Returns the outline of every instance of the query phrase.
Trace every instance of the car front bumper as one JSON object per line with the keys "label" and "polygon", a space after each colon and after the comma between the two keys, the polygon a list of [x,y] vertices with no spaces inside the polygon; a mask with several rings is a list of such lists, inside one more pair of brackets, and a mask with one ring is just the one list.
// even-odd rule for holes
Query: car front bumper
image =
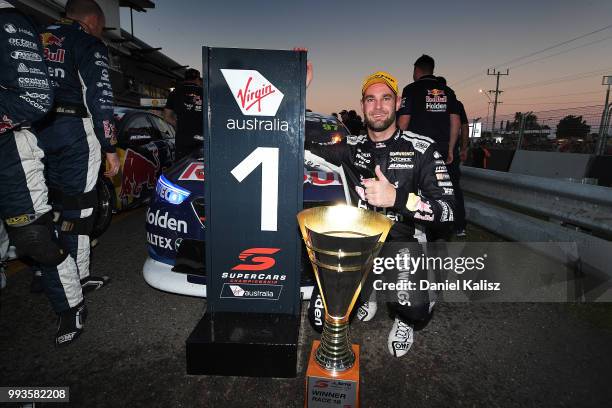
{"label": "car front bumper", "polygon": [[[143,276],[146,282],[154,288],[164,291],[178,294],[206,298],[207,296],[206,278],[198,275],[191,275],[172,271],[173,266],[153,259],[149,256],[143,265]],[[300,288],[301,295],[303,300],[309,300],[313,291],[313,285],[307,285]]]}

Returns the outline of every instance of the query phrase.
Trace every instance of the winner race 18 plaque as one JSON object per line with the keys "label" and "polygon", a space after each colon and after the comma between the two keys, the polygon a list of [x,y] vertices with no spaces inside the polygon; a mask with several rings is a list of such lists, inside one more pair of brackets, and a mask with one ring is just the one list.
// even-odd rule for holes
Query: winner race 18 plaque
{"label": "winner race 18 plaque", "polygon": [[207,311],[187,341],[187,371],[191,374],[205,374],[291,377],[296,375],[301,246],[295,214],[302,210],[306,58],[306,52],[266,50],[215,48],[203,47],[204,171],[206,175],[205,190],[206,231]]}

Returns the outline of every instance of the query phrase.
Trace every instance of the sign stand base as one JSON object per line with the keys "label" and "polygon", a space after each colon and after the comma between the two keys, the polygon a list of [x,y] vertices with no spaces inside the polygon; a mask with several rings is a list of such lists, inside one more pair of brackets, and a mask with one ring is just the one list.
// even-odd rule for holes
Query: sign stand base
{"label": "sign stand base", "polygon": [[328,408],[332,407],[349,408],[359,408],[360,404],[359,395],[359,385],[360,381],[359,372],[359,345],[352,343],[352,349],[355,355],[355,364],[349,370],[334,374],[321,368],[315,360],[315,353],[320,343],[320,340],[315,340],[312,346],[306,374],[306,385],[305,408]]}
{"label": "sign stand base", "polygon": [[299,316],[286,314],[219,312],[212,314],[207,311],[186,341],[186,353],[187,373],[194,375],[211,375],[290,378],[296,377],[299,324]]}

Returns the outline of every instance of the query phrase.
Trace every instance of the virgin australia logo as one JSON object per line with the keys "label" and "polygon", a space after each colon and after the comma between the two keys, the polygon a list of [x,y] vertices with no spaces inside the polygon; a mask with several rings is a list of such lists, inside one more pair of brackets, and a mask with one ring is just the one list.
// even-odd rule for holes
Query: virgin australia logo
{"label": "virgin australia logo", "polygon": [[262,75],[257,70],[246,70],[220,69],[241,111],[244,115],[257,116],[275,116],[282,100],[284,95]]}

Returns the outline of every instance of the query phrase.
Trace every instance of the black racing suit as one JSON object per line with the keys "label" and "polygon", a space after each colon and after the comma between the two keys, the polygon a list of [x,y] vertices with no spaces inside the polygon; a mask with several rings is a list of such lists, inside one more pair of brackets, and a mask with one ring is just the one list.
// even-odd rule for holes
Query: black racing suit
{"label": "black racing suit", "polygon": [[[386,241],[415,242],[415,223],[430,225],[438,225],[452,222],[454,215],[454,195],[452,185],[445,164],[432,139],[410,132],[397,130],[391,138],[383,142],[374,142],[366,135],[347,137],[347,143],[327,146],[313,144],[306,146],[305,161],[309,166],[339,166],[352,205],[383,213],[395,222]],[[388,208],[378,208],[371,205],[365,200],[362,180],[375,177],[375,168],[378,164],[385,177],[396,187],[396,199],[394,205]],[[412,293],[411,302],[402,302],[391,305],[403,319],[413,322],[427,320],[431,310],[429,292]],[[394,248],[392,253],[387,253],[384,248],[379,257],[394,257],[397,252]],[[412,276],[417,279],[426,279],[427,271],[421,271],[420,276]],[[411,243],[412,256],[419,256],[413,252],[417,246]]]}
{"label": "black racing suit", "polygon": [[46,67],[43,61],[43,48],[37,32],[30,21],[17,10],[0,1],[0,222],[7,222],[9,235],[19,254],[29,256],[40,264],[45,278],[45,289],[55,311],[59,313],[77,305],[83,300],[75,260],[60,249],[52,225],[52,216],[48,202],[48,192],[45,180],[43,160],[44,154],[35,135],[29,128],[31,123],[43,117],[53,105],[53,94]]}
{"label": "black racing suit", "polygon": [[113,112],[113,94],[110,78],[110,63],[107,47],[97,38],[85,32],[80,23],[69,19],[62,19],[46,28],[41,37],[44,48],[44,53],[55,94],[55,103],[50,114],[42,121],[36,124],[42,147],[47,157],[47,176],[53,208],[62,213],[59,225],[60,238],[77,262],[80,279],[89,277],[90,242],[89,238],[93,225],[97,200],[96,186],[102,161],[101,152],[108,153],[115,152],[115,128]]}

